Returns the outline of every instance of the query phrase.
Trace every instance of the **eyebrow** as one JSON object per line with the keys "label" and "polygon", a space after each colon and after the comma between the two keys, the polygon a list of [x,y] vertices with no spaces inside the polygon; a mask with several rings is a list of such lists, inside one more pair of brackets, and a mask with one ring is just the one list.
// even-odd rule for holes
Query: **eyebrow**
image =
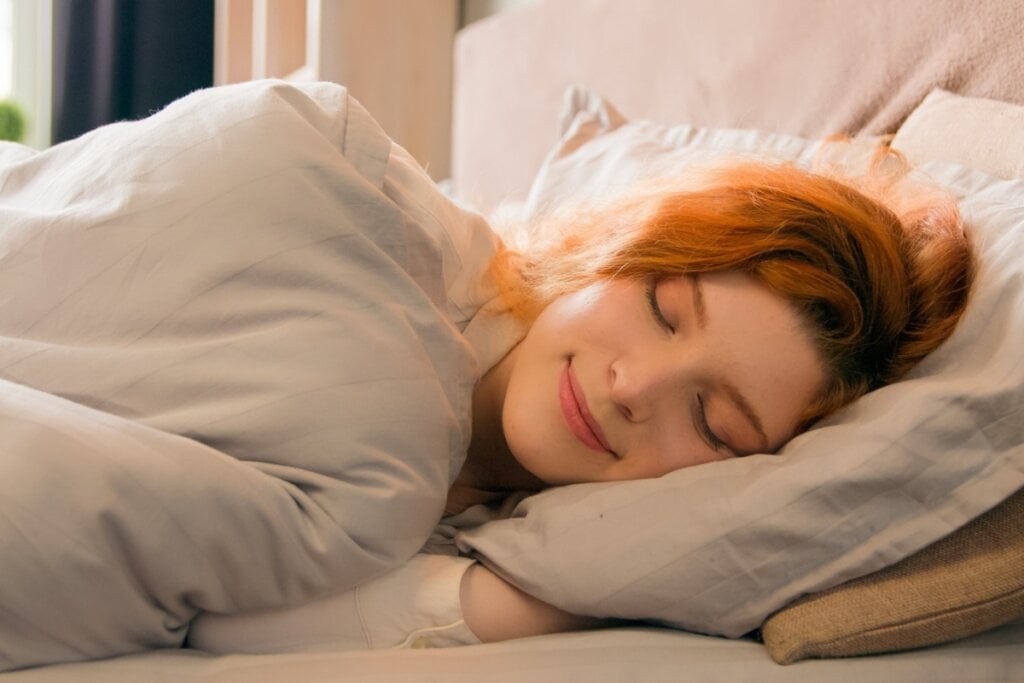
{"label": "eyebrow", "polygon": [[723,390],[755,429],[761,441],[762,450],[766,452],[771,452],[770,442],[764,429],[763,424],[759,417],[749,402],[735,386],[727,382],[722,382],[721,386]]}
{"label": "eyebrow", "polygon": [[[720,385],[729,398],[746,418],[757,433],[761,441],[763,451],[770,451],[770,442],[768,438],[761,419],[750,403],[737,387],[726,381],[721,381]],[[698,325],[702,329],[706,328],[708,321],[708,316],[699,275],[692,275],[691,279],[692,302]]]}
{"label": "eyebrow", "polygon": [[696,316],[699,328],[704,329],[707,325],[707,316],[702,287],[699,275],[690,276],[692,296],[692,303]]}

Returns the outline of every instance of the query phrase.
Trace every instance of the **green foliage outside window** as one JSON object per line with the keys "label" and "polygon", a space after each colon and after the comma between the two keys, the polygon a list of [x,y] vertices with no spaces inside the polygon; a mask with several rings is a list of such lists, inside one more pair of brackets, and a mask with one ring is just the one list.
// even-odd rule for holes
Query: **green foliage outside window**
{"label": "green foliage outside window", "polygon": [[10,100],[0,100],[0,140],[19,142],[23,140],[26,127],[26,117],[22,109],[14,102]]}

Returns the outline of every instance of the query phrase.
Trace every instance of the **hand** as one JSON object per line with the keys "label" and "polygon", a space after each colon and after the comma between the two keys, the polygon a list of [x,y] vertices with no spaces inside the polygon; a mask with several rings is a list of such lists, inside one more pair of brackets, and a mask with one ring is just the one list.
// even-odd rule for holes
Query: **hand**
{"label": "hand", "polygon": [[463,616],[468,627],[483,643],[546,634],[594,628],[611,625],[612,620],[574,615],[541,601],[511,585],[482,565],[476,563],[467,569],[463,577],[460,594]]}

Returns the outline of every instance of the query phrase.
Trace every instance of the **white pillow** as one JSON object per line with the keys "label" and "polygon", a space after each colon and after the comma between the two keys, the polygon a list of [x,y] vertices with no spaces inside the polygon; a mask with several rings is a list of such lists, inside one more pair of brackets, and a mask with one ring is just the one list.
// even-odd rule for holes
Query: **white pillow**
{"label": "white pillow", "polygon": [[808,164],[820,153],[828,156],[820,163],[849,166],[864,162],[880,138],[868,136],[851,140],[846,145],[828,145],[823,151],[821,142],[784,134],[741,129],[723,129],[681,125],[669,127],[649,121],[628,121],[607,100],[579,86],[566,91],[561,118],[561,139],[548,155],[535,178],[523,207],[524,218],[528,221],[566,204],[596,200],[624,189],[637,180],[681,173],[696,164],[730,158],[766,158],[790,160]]}
{"label": "white pillow", "polygon": [[981,170],[1003,179],[1024,178],[1024,106],[984,98],[966,97],[937,88],[932,91],[899,128],[892,142],[893,147],[904,153],[912,163],[919,164],[931,161],[943,161],[957,163]]}
{"label": "white pillow", "polygon": [[[930,166],[924,170],[963,198],[961,208],[972,229],[982,264],[967,312],[952,338],[903,381],[869,394],[787,445],[778,456],[758,455],[680,470],[658,479],[606,484],[585,484],[551,490],[522,501],[511,517],[462,534],[458,543],[522,589],[567,610],[584,614],[655,620],[694,631],[737,637],[758,627],[767,616],[803,594],[819,591],[887,566],[948,534],[1024,486],[1024,364],[1019,347],[1024,331],[1024,182],[1002,182],[963,167]],[[704,160],[713,152],[746,155],[771,154],[804,161],[814,155],[814,142],[750,131],[658,127],[644,122],[616,124],[596,99],[576,95],[576,116],[537,178],[528,209],[539,212],[557,201],[561,191],[591,177],[583,192],[599,192],[650,165],[656,168]]]}

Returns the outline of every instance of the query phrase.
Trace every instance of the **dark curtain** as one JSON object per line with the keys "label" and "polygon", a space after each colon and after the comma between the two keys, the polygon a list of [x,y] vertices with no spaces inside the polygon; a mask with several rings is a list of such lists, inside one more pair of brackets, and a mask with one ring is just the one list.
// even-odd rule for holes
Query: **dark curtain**
{"label": "dark curtain", "polygon": [[196,89],[212,85],[214,0],[55,0],[53,6],[54,45],[53,62],[53,107],[52,134],[54,143],[72,138],[103,124],[119,120],[140,118],[160,109],[173,100]]}

